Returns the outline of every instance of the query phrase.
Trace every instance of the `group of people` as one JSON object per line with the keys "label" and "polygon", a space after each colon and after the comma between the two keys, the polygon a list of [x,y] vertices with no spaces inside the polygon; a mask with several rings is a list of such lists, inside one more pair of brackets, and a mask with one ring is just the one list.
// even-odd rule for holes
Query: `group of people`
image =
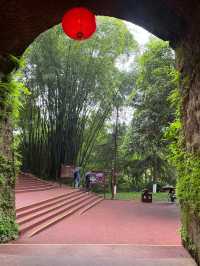
{"label": "group of people", "polygon": [[[74,186],[75,188],[79,188],[80,187],[81,177],[80,171],[80,167],[76,167],[74,171],[74,181],[73,179]],[[89,191],[91,186],[91,182],[90,177],[91,179],[91,172],[87,172],[85,175],[85,187],[87,191]]]}

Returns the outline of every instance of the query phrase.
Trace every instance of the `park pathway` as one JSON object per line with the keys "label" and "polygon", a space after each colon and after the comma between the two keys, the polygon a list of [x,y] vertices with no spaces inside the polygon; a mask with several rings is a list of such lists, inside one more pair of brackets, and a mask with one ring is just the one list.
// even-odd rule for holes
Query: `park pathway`
{"label": "park pathway", "polygon": [[[18,184],[17,189],[22,191],[16,193],[16,204],[18,219],[20,223],[21,234],[18,240],[5,245],[0,245],[0,266],[59,266],[63,265],[72,266],[184,266],[194,266],[196,265],[186,250],[182,247],[179,232],[180,225],[179,210],[175,204],[161,203],[145,204],[135,201],[107,200],[103,200],[94,194],[84,192],[67,187],[60,188],[55,184],[45,184],[39,185],[40,181],[32,176],[31,180],[24,176]],[[52,223],[53,219],[69,212],[70,214]],[[27,227],[27,230],[21,230]],[[43,188],[47,185],[47,189]]]}

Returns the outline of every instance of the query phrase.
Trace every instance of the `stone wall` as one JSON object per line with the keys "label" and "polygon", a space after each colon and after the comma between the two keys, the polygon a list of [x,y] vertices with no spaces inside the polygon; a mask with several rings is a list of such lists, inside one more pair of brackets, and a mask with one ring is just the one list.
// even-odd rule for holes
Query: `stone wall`
{"label": "stone wall", "polygon": [[199,266],[200,264],[200,219],[199,215],[194,215],[196,214],[192,211],[190,206],[186,205],[182,205],[182,218],[181,216],[182,222],[182,240],[183,244],[188,251],[189,251],[192,256],[196,261]]}
{"label": "stone wall", "polygon": [[15,195],[14,191],[15,181],[15,168],[13,160],[12,141],[12,129],[10,117],[12,108],[6,104],[6,99],[9,95],[9,87],[7,91],[4,84],[8,84],[5,73],[0,80],[0,243],[10,241],[8,240],[14,239],[17,235],[17,227],[15,223]]}
{"label": "stone wall", "polygon": [[11,142],[12,131],[11,130],[10,123],[6,120],[0,122],[0,136],[1,134],[0,143],[0,243],[5,242],[16,237],[17,233],[17,227],[15,224],[15,196],[14,192],[15,178],[15,173],[13,161],[12,159]]}
{"label": "stone wall", "polygon": [[[34,0],[22,0],[18,1],[14,0],[4,1],[6,0],[0,0],[0,24],[1,32],[0,55],[10,54],[17,55],[21,55],[24,51],[33,41],[39,34],[59,23],[60,23],[65,12],[69,9],[77,5],[79,1],[69,0],[49,0],[36,1]],[[82,2],[82,4],[92,10],[95,14],[119,18],[132,22],[143,27],[164,40],[168,40],[174,44],[181,38],[186,27],[184,17],[176,13],[176,5],[180,6],[180,0],[173,0],[172,3],[168,0],[94,0],[86,0]],[[181,6],[183,2],[189,2],[186,0],[181,0]],[[194,0],[190,0],[191,4]],[[169,2],[169,6],[166,4]]]}
{"label": "stone wall", "polygon": [[[177,64],[180,74],[180,82],[181,92],[183,100],[183,105],[182,112],[185,132],[186,146],[188,151],[193,152],[200,152],[200,33],[197,31],[195,32],[193,37],[190,31],[190,33],[180,46],[176,48]],[[199,25],[200,21],[197,25]]]}
{"label": "stone wall", "polygon": [[[198,7],[188,19],[190,21],[190,25],[185,36],[176,49],[177,66],[180,73],[180,88],[182,96],[182,119],[184,127],[185,140],[186,152],[194,154],[200,159],[200,25],[200,16],[199,18],[200,7]],[[196,213],[194,213],[192,204],[182,202],[181,205],[183,232],[182,231],[183,242],[185,246],[200,265],[200,210]],[[196,196],[198,202],[199,195]],[[198,190],[200,194],[200,186]]]}

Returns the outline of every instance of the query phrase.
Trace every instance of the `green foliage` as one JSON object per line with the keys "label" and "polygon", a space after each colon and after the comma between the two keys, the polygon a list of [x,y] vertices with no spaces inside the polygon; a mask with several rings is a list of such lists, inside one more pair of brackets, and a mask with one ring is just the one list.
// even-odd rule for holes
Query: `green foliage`
{"label": "green foliage", "polygon": [[[178,173],[177,192],[180,202],[183,208],[183,211],[185,206],[190,206],[190,212],[194,214],[199,218],[200,218],[200,160],[198,155],[188,153],[188,152],[184,151],[181,149],[176,149],[176,152],[174,152],[171,158],[173,161]],[[174,151],[174,147],[173,146],[173,151]]]}
{"label": "green foliage", "polygon": [[142,179],[149,183],[148,179],[157,182],[162,182],[163,179],[166,182],[173,182],[175,175],[175,171],[168,162],[167,157],[167,146],[168,142],[164,137],[165,131],[174,118],[175,108],[172,104],[169,104],[168,98],[177,86],[178,85],[177,72],[175,69],[175,61],[173,52],[170,48],[168,43],[152,38],[146,46],[144,53],[138,57],[137,64],[136,73],[134,73],[135,79],[135,86],[130,96],[132,100],[132,105],[134,109],[132,123],[127,133],[122,150],[127,159],[127,170],[133,177],[140,187]]}
{"label": "green foliage", "polygon": [[181,234],[182,240],[184,244],[194,257],[197,256],[197,247],[193,240],[192,225],[199,224],[200,218],[200,159],[199,154],[191,153],[187,151],[185,146],[183,130],[183,126],[180,117],[181,98],[179,90],[174,90],[169,98],[169,99],[176,108],[176,117],[173,123],[171,124],[166,132],[166,138],[170,141],[169,148],[169,154],[168,158],[175,167],[177,172],[178,177],[177,186],[177,195],[179,199],[181,206],[181,219],[182,223]]}
{"label": "green foliage", "polygon": [[[6,82],[0,82],[0,96],[1,110],[0,119],[2,119],[8,116],[9,116],[15,121],[18,119],[19,115],[19,108],[23,107],[22,106],[20,99],[21,94],[24,93],[28,94],[28,90],[24,85],[23,83],[13,79],[11,79],[11,80],[5,83]],[[10,115],[11,113],[11,117]]]}
{"label": "green foliage", "polygon": [[138,153],[152,153],[153,150],[162,148],[166,144],[163,140],[163,133],[168,125],[173,119],[173,108],[170,108],[168,101],[168,97],[173,89],[177,87],[176,76],[176,72],[174,64],[175,63],[172,51],[169,47],[168,43],[155,39],[152,39],[147,45],[146,50],[138,60],[138,70],[135,89],[133,91],[133,107],[135,108],[132,125],[133,131],[130,133],[133,133],[136,139],[134,141],[134,149],[137,149]]}
{"label": "green foliage", "polygon": [[5,215],[5,214],[0,212],[0,243],[4,243],[10,241],[8,240],[16,239],[18,235],[18,227],[16,223],[15,224],[15,219],[14,215],[12,218],[10,215]]}
{"label": "green foliage", "polygon": [[88,161],[98,135],[103,126],[105,119],[111,114],[113,105],[113,98],[115,98],[120,88],[123,78],[116,66],[116,60],[122,55],[135,52],[137,49],[137,44],[123,22],[116,19],[102,17],[97,19],[98,27],[96,34],[90,40],[82,42],[75,42],[67,38],[63,33],[60,26],[55,27],[42,35],[30,46],[25,54],[26,65],[23,71],[23,79],[31,92],[31,97],[24,97],[24,107],[21,113],[20,129],[21,137],[21,148],[23,155],[23,169],[31,171],[40,176],[59,177],[60,164],[77,164],[84,167]]}
{"label": "green foliage", "polygon": [[181,99],[180,94],[177,90],[172,92],[171,96],[169,98],[172,103],[176,106],[176,117],[174,121],[170,126],[166,132],[165,137],[170,141],[169,148],[169,159],[173,164],[176,168],[178,175],[177,189],[177,193],[184,210],[184,206],[190,206],[190,211],[200,217],[200,159],[198,154],[190,153],[186,150],[184,139],[183,129],[182,124],[180,118],[180,109]]}
{"label": "green foliage", "polygon": [[13,177],[13,179],[12,178],[11,183],[12,187],[14,187],[15,180],[13,176],[14,170],[14,168],[13,161],[7,159],[2,155],[0,153],[0,176],[1,184],[4,185],[6,181],[6,177]]}
{"label": "green foliage", "polygon": [[[10,240],[16,238],[18,231],[17,225],[15,223],[14,194],[13,192],[15,183],[15,178],[18,167],[18,161],[15,155],[17,147],[16,146],[16,142],[12,130],[16,125],[18,119],[19,113],[20,108],[22,107],[20,99],[21,95],[28,92],[27,88],[19,81],[17,76],[13,77],[13,73],[3,78],[3,79],[0,83],[0,136],[1,134],[0,143],[1,150],[0,155],[0,243],[9,241]],[[11,60],[16,69],[21,65],[21,61],[14,56],[10,56],[10,60]],[[10,147],[6,147],[6,145],[11,145]]]}
{"label": "green foliage", "polygon": [[14,197],[12,196],[15,182],[15,171],[13,161],[11,160],[6,159],[3,155],[0,155],[0,209],[0,243],[16,238],[18,232],[18,228],[15,222]]}
{"label": "green foliage", "polygon": [[[146,45],[144,52],[136,57],[132,71],[125,75],[124,82],[121,82],[122,92],[118,101],[120,106],[129,105],[133,108],[133,112],[131,125],[124,125],[119,123],[117,164],[118,180],[118,187],[119,191],[129,191],[136,190],[138,191],[147,186],[152,187],[153,182],[160,183],[161,186],[167,183],[175,184],[176,175],[176,171],[172,163],[168,158],[168,145],[170,140],[165,137],[165,133],[168,129],[170,123],[174,120],[176,113],[176,89],[178,85],[178,75],[175,69],[175,60],[173,52],[170,48],[168,43],[154,38]],[[109,126],[103,130],[97,139],[92,154],[91,158],[87,166],[88,169],[111,169],[114,155],[114,140],[113,121],[109,121]]]}
{"label": "green foliage", "polygon": [[117,184],[117,190],[121,192],[125,192],[132,191],[134,190],[136,186],[134,186],[133,181],[133,180],[130,176],[123,174],[125,175],[119,176],[118,175]]}
{"label": "green foliage", "polygon": [[[109,121],[102,129],[100,133],[96,139],[94,147],[92,151],[91,156],[86,166],[87,169],[94,170],[109,170],[113,167],[114,151],[114,137],[113,128],[114,126],[113,121]],[[119,148],[118,155],[118,170],[122,169],[123,165],[123,159],[120,152],[120,148],[122,144],[126,131],[126,125],[122,124],[119,123],[118,128],[118,144]]]}
{"label": "green foliage", "polygon": [[[135,200],[140,201],[141,199],[141,192],[118,192],[116,196],[116,199],[119,200]],[[166,193],[157,193],[153,194],[153,201],[158,202],[167,202],[168,200],[168,194]],[[106,193],[106,198],[109,199],[111,198],[111,193]]]}
{"label": "green foliage", "polygon": [[100,170],[104,171],[108,169],[111,170],[112,166],[111,164],[113,157],[112,151],[113,147],[113,142],[112,133],[107,132],[112,129],[108,128],[105,126],[104,126],[101,131],[99,135],[98,135],[92,151],[91,154],[90,158],[86,166],[87,169],[94,170]]}
{"label": "green foliage", "polygon": [[[28,90],[22,82],[19,82],[19,73],[14,72],[9,75],[7,75],[7,77],[2,81],[0,81],[0,121],[1,121],[8,118],[12,120],[13,125],[15,124],[19,116],[19,111],[22,106],[22,104],[20,98],[22,94],[28,94],[29,92]],[[15,63],[16,69],[21,66],[23,66],[23,61],[11,55],[10,56],[10,60]]]}

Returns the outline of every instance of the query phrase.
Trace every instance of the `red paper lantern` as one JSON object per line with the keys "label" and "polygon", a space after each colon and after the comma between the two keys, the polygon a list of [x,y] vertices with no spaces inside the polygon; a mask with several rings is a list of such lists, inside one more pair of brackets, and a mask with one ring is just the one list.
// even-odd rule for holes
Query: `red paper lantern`
{"label": "red paper lantern", "polygon": [[83,7],[77,7],[75,8],[70,9],[72,10],[67,11],[63,17],[62,22],[63,31],[71,38],[77,40],[84,40],[90,38],[96,30],[96,20],[95,16],[92,12],[87,9]]}

